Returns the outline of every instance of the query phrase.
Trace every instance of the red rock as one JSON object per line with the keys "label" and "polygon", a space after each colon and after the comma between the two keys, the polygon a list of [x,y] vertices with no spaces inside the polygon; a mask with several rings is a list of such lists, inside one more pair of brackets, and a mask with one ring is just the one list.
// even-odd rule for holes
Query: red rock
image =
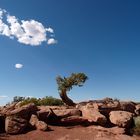
{"label": "red rock", "polygon": [[15,109],[11,111],[6,114],[7,116],[14,115],[18,116],[25,119],[29,120],[32,114],[35,114],[38,109],[36,105],[34,103],[30,103],[30,104],[25,105],[19,108]]}
{"label": "red rock", "polygon": [[111,111],[110,114],[110,119],[111,123],[112,123],[120,127],[129,128],[129,126],[130,126],[132,122],[133,114],[129,112],[123,111]]}
{"label": "red rock", "polygon": [[36,115],[32,115],[29,122],[31,125],[33,127],[39,130],[45,131],[48,130],[48,126],[45,122],[41,121],[39,121],[38,117]]}
{"label": "red rock", "polygon": [[26,128],[28,123],[27,122],[25,119],[14,116],[8,116],[7,118],[6,116],[5,125],[5,129],[6,133],[11,134],[20,134],[24,132]]}
{"label": "red rock", "polygon": [[48,130],[48,126],[45,122],[41,121],[38,121],[35,126],[36,126],[37,129],[43,131],[44,131]]}
{"label": "red rock", "polygon": [[82,110],[82,116],[86,119],[88,119],[88,121],[97,123],[97,124],[101,125],[105,125],[107,121],[106,117],[103,115],[97,110],[93,108],[82,107],[81,112]]}
{"label": "red rock", "polygon": [[134,107],[136,107],[135,112],[137,115],[140,115],[140,104],[138,104]]}
{"label": "red rock", "polygon": [[78,116],[72,116],[65,118],[61,119],[60,125],[70,126],[71,125],[88,125],[89,124],[88,120],[82,117]]}
{"label": "red rock", "polygon": [[39,120],[37,116],[33,114],[32,115],[29,121],[29,122],[32,127],[35,127],[37,123]]}
{"label": "red rock", "polygon": [[120,102],[120,110],[125,111],[132,112],[130,113],[135,113],[135,108],[136,110],[135,104],[132,102]]}
{"label": "red rock", "polygon": [[82,112],[80,110],[76,109],[63,109],[61,110],[53,110],[53,111],[57,116],[62,118],[72,116],[81,116],[82,114]]}

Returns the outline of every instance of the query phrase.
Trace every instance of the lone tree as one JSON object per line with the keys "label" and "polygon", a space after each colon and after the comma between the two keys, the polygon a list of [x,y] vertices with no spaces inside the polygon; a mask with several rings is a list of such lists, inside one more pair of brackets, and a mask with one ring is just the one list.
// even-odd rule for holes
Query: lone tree
{"label": "lone tree", "polygon": [[83,73],[72,73],[71,76],[66,78],[67,77],[63,77],[63,78],[60,76],[59,75],[56,79],[58,86],[58,90],[61,98],[63,102],[67,105],[71,106],[75,106],[75,104],[67,95],[67,91],[70,91],[71,90],[73,86],[79,86],[79,87],[83,86],[84,82],[89,78]]}

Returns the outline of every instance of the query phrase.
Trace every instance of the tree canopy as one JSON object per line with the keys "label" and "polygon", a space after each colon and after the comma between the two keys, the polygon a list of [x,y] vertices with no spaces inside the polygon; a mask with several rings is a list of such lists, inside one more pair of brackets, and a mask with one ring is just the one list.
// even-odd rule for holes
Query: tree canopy
{"label": "tree canopy", "polygon": [[60,76],[59,75],[56,79],[58,86],[59,93],[61,98],[62,98],[62,101],[68,105],[74,105],[73,101],[67,97],[66,92],[71,90],[73,87],[74,86],[79,86],[79,87],[83,86],[83,85],[88,78],[84,73],[72,73],[71,76],[67,77],[63,77],[63,78]]}

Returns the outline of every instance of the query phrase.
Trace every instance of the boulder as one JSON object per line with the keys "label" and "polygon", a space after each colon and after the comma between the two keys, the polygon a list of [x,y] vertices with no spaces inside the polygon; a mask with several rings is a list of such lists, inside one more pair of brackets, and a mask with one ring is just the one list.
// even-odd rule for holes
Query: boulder
{"label": "boulder", "polygon": [[140,104],[138,104],[134,107],[136,107],[135,111],[136,115],[140,115]]}
{"label": "boulder", "polygon": [[35,128],[37,123],[39,120],[37,116],[33,114],[32,114],[30,119],[29,122],[32,127]]}
{"label": "boulder", "polygon": [[76,125],[88,125],[89,124],[88,120],[80,116],[72,116],[65,118],[61,119],[60,124],[61,125],[67,126]]}
{"label": "boulder", "polygon": [[135,103],[131,102],[120,102],[120,110],[125,111],[132,112],[130,113],[135,113],[135,108],[136,110]]}
{"label": "boulder", "polygon": [[[107,101],[104,103],[103,104],[99,105],[99,111],[100,111],[100,113],[101,113],[104,115],[108,118],[109,117],[109,114],[111,111],[117,111],[117,110],[120,110],[120,102],[119,101],[113,101],[111,100],[110,102],[108,101],[108,102]],[[111,102],[112,101],[112,102]]]}
{"label": "boulder", "polygon": [[57,109],[55,110],[54,108],[54,110],[50,108],[48,111],[48,108],[45,112],[45,110],[41,110],[37,112],[37,117],[38,115],[39,120],[46,122],[47,124],[51,124],[58,125],[60,124],[60,120],[63,118],[69,117],[72,116],[81,116],[82,114],[82,112],[80,110],[76,109],[68,109],[64,108],[61,110]]}
{"label": "boulder", "polygon": [[86,106],[81,109],[82,111],[82,116],[90,122],[92,122],[96,123],[100,125],[105,125],[107,121],[106,117],[103,115],[97,110],[93,108],[87,108]]}
{"label": "boulder", "polygon": [[109,119],[110,117],[110,122],[114,124],[115,125],[120,126],[118,127],[129,128],[130,127],[133,119],[133,114],[129,112],[125,111],[112,111],[111,110],[110,115]]}
{"label": "boulder", "polygon": [[89,102],[85,102],[83,105],[83,103],[79,103],[76,105],[76,109],[79,109],[80,110],[84,107],[89,108],[93,108],[97,110],[99,109],[99,103],[94,102],[90,101]]}
{"label": "boulder", "polygon": [[109,98],[105,99],[102,101],[104,103],[102,105],[98,105],[99,107],[99,109],[100,113],[101,113],[107,117],[108,118],[109,117],[109,113],[112,111],[125,111],[133,113],[135,112],[135,107],[136,109],[135,104],[136,103],[130,102],[123,102],[125,101],[121,102],[117,100],[112,100],[114,99],[111,100],[110,98],[108,99]]}
{"label": "boulder", "polygon": [[53,110],[53,111],[58,117],[63,118],[71,116],[81,116],[82,114],[82,112],[80,110],[76,109],[64,109],[62,110]]}
{"label": "boulder", "polygon": [[32,103],[25,105],[19,108],[15,109],[11,111],[6,114],[8,116],[15,115],[25,119],[29,120],[32,114],[36,114],[37,109],[38,110],[37,106],[33,103]]}
{"label": "boulder", "polygon": [[6,133],[11,134],[20,134],[24,132],[28,124],[26,119],[25,121],[25,119],[14,116],[8,116],[7,118],[6,116],[5,125],[5,129]]}
{"label": "boulder", "polygon": [[49,111],[51,107],[52,110],[63,110],[69,108],[66,106],[38,106],[38,109],[42,111]]}
{"label": "boulder", "polygon": [[86,104],[86,108],[94,108],[95,110],[99,110],[99,105],[96,103],[90,102]]}
{"label": "boulder", "polygon": [[16,103],[14,103],[1,107],[0,112],[0,114],[5,115],[9,113],[13,110],[15,109],[15,107]]}
{"label": "boulder", "polygon": [[39,130],[44,131],[48,130],[48,126],[45,122],[41,121],[38,121],[35,126],[36,126],[36,129]]}
{"label": "boulder", "polygon": [[16,103],[15,108],[16,110],[16,108],[20,108],[22,103],[22,101],[20,101]]}
{"label": "boulder", "polygon": [[41,121],[39,121],[38,117],[36,115],[32,115],[29,122],[32,127],[37,129],[40,130],[44,131],[48,130],[48,126],[45,122]]}
{"label": "boulder", "polygon": [[44,110],[37,111],[37,115],[38,119],[47,123],[48,124],[52,124],[56,125],[58,122],[59,124],[59,122],[61,118],[62,117],[59,117],[55,114],[51,108],[50,107],[49,111],[42,111]]}
{"label": "boulder", "polygon": [[49,111],[39,110],[41,111],[37,111],[37,116],[39,119],[39,120],[47,122],[50,111],[48,110]]}

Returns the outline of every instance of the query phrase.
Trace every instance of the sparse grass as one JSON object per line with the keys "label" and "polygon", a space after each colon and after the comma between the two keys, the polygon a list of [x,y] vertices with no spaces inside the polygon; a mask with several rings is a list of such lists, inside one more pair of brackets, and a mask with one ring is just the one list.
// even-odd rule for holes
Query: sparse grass
{"label": "sparse grass", "polygon": [[134,122],[134,126],[132,130],[132,133],[135,135],[139,135],[140,137],[140,116],[136,117],[133,118]]}

